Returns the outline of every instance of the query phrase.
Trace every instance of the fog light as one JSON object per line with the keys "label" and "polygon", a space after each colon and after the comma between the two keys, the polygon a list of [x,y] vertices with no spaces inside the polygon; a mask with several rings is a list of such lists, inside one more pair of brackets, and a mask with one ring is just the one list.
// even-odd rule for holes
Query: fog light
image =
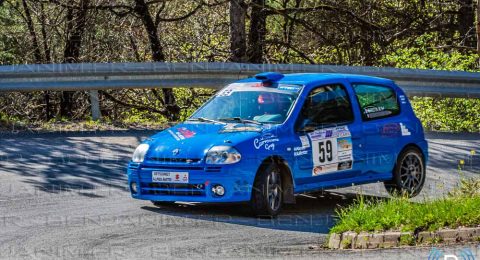
{"label": "fog light", "polygon": [[223,196],[225,194],[225,190],[223,186],[219,185],[216,185],[212,187],[212,191],[215,195],[219,196]]}
{"label": "fog light", "polygon": [[132,193],[137,193],[137,183],[135,182],[131,182],[130,186]]}

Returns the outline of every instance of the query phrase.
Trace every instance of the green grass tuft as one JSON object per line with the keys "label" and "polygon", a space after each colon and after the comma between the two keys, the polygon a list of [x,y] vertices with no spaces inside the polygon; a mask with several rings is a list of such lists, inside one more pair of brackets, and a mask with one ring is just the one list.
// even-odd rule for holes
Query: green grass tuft
{"label": "green grass tuft", "polygon": [[330,233],[341,233],[347,231],[364,232],[383,231],[402,231],[406,232],[421,231],[433,231],[443,228],[456,228],[460,226],[476,226],[480,225],[480,192],[472,187],[480,187],[480,179],[475,180],[466,180],[462,181],[460,187],[443,198],[431,201],[425,201],[421,203],[412,202],[408,199],[403,197],[388,199],[367,199],[363,196],[359,196],[354,203],[344,208],[337,210],[337,216],[339,220],[335,226],[330,230]]}

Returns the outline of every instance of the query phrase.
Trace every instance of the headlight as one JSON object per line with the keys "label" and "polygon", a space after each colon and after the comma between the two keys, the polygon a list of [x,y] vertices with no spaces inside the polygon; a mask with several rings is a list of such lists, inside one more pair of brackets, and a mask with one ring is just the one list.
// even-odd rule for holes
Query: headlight
{"label": "headlight", "polygon": [[241,158],[241,154],[234,148],[230,146],[214,146],[207,152],[206,159],[206,163],[209,164],[232,164],[238,162]]}
{"label": "headlight", "polygon": [[149,148],[149,145],[147,144],[140,144],[136,149],[132,157],[132,161],[136,163],[140,163],[144,161],[144,158]]}

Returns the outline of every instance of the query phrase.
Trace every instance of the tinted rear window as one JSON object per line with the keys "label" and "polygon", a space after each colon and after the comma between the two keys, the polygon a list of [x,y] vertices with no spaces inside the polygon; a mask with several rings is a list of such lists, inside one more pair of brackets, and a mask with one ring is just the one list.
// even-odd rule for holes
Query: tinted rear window
{"label": "tinted rear window", "polygon": [[395,92],[392,88],[384,86],[364,84],[354,84],[353,87],[356,93],[357,98],[360,105],[360,109],[364,120],[368,120],[387,117],[395,115],[399,113],[400,111]]}

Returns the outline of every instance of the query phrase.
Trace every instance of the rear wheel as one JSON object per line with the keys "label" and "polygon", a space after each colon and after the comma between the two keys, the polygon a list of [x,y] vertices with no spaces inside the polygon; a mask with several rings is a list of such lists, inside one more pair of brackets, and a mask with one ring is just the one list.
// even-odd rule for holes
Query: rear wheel
{"label": "rear wheel", "polygon": [[387,190],[390,194],[395,195],[404,195],[410,197],[414,197],[418,195],[422,189],[426,178],[426,172],[423,155],[420,150],[414,147],[409,147],[402,152],[398,157],[394,170],[392,180],[384,183]]}
{"label": "rear wheel", "polygon": [[260,216],[276,216],[280,211],[282,207],[283,202],[282,187],[282,182],[281,173],[279,167],[273,163],[263,168],[257,175],[254,185],[252,193],[251,205],[255,215]]}

